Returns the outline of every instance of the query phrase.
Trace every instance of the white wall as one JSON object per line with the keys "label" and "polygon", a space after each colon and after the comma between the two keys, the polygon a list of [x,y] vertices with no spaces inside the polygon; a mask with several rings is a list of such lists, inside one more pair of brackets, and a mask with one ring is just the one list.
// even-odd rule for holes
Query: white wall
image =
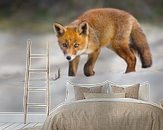
{"label": "white wall", "polygon": [[[32,49],[37,53],[42,51],[44,43],[49,40],[51,45],[51,79],[55,76],[58,68],[61,68],[61,78],[56,81],[51,80],[51,99],[52,103],[51,108],[53,108],[58,104],[64,101],[65,95],[65,83],[68,78],[67,75],[67,62],[64,58],[63,55],[58,46],[56,38],[53,33],[49,34],[37,34],[25,33],[17,32],[19,33],[12,32],[8,33],[0,32],[0,37],[1,41],[0,48],[1,48],[0,55],[0,112],[23,112],[23,101],[24,81],[26,49],[26,41],[29,37],[33,40],[33,44]],[[163,99],[163,45],[162,47],[163,39],[163,34],[162,29],[156,28],[158,27],[145,26],[145,29],[149,43],[153,56],[153,66],[148,69],[142,69],[139,60],[137,60],[137,73],[123,74],[126,66],[125,62],[110,50],[106,49],[107,48],[102,49],[101,53],[97,61],[95,68],[96,75],[88,78],[83,75],[83,66],[86,60],[86,56],[83,56],[80,63],[78,73],[76,78],[71,78],[72,81],[82,83],[87,82],[93,83],[100,82],[105,80],[109,80],[116,83],[120,84],[124,84],[142,82],[148,81],[151,85],[151,100],[158,103],[160,99]],[[31,81],[37,85],[37,86],[41,86],[41,83],[44,79],[41,77],[34,76],[35,79]],[[45,62],[44,60],[39,60],[34,63],[34,67],[42,67]],[[35,95],[35,101],[40,101],[44,99],[43,96],[45,95]],[[34,111],[33,109],[29,111]]]}

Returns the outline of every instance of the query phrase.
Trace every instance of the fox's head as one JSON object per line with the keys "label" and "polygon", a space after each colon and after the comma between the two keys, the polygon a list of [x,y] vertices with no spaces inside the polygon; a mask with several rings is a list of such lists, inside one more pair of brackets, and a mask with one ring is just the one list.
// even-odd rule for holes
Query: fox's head
{"label": "fox's head", "polygon": [[83,22],[76,26],[63,26],[63,25],[58,23],[54,23],[53,27],[57,34],[58,40],[59,45],[64,54],[66,59],[69,61],[73,60],[76,56],[83,54],[86,50],[88,45],[88,38],[89,30],[89,26],[87,22]]}

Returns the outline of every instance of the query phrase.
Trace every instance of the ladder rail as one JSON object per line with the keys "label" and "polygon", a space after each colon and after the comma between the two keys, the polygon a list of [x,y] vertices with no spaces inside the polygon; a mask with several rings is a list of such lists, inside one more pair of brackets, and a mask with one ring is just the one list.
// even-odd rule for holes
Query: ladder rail
{"label": "ladder rail", "polygon": [[47,54],[48,52],[47,56],[48,54],[47,65],[47,71],[48,69],[47,74],[47,88],[48,86],[47,91],[47,117],[49,114],[50,109],[49,111],[50,107],[50,56],[49,52],[50,54],[49,49],[49,43],[48,41],[47,48]]}
{"label": "ladder rail", "polygon": [[28,99],[28,90],[29,82],[30,74],[29,70],[31,62],[30,58],[31,48],[31,44],[32,44],[31,40],[28,40],[27,43],[27,51],[26,62],[26,66],[25,81],[25,86],[24,84],[25,89],[23,90],[25,90],[24,94],[25,92],[24,97],[24,122],[26,125],[27,113],[28,109],[27,105]]}

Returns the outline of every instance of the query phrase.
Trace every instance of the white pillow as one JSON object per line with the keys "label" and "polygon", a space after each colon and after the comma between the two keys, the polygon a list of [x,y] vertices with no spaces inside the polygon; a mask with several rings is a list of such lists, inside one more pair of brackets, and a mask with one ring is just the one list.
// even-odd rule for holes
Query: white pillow
{"label": "white pillow", "polygon": [[[138,99],[141,100],[146,101],[150,101],[150,86],[148,82],[143,82],[145,83],[140,83],[139,92]],[[108,86],[109,92],[113,92],[111,90],[111,85],[117,85],[117,84],[116,84],[112,82],[108,81],[109,87]],[[129,86],[132,84],[128,85],[119,85],[119,83],[118,86],[125,87]]]}
{"label": "white pillow", "polygon": [[160,105],[163,109],[163,98],[160,102]]}
{"label": "white pillow", "polygon": [[109,88],[108,90],[109,85],[108,87],[108,82],[106,81],[100,83],[92,84],[82,84],[72,83],[71,81],[67,80],[66,85],[66,96],[65,101],[67,102],[71,101],[75,101],[74,87],[72,86],[75,86],[88,87],[88,88],[98,86],[103,86],[102,89],[102,93],[110,93],[109,89],[110,90]]}
{"label": "white pillow", "polygon": [[138,99],[141,100],[146,101],[150,101],[150,84],[147,82],[143,82],[145,83],[141,83],[139,89],[139,95]]}

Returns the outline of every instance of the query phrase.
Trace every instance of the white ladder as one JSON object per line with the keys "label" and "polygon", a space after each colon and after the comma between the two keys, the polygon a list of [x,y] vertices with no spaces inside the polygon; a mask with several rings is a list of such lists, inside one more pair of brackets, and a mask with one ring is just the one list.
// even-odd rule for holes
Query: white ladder
{"label": "white ladder", "polygon": [[[47,43],[47,53],[45,54],[32,54],[31,50],[32,42],[31,40],[27,40],[27,48],[26,65],[25,79],[24,90],[24,123],[25,125],[27,121],[27,117],[28,109],[29,107],[40,108],[46,108],[47,117],[49,115],[50,103],[50,66],[49,49],[49,43]],[[36,87],[31,87],[29,84],[30,77],[30,73],[46,73],[46,79],[47,83],[46,87],[40,87],[42,88]],[[46,103],[30,103],[29,100],[29,92],[46,92]],[[45,69],[32,69],[31,66],[31,59],[33,58],[47,58],[47,62],[46,67]]]}

